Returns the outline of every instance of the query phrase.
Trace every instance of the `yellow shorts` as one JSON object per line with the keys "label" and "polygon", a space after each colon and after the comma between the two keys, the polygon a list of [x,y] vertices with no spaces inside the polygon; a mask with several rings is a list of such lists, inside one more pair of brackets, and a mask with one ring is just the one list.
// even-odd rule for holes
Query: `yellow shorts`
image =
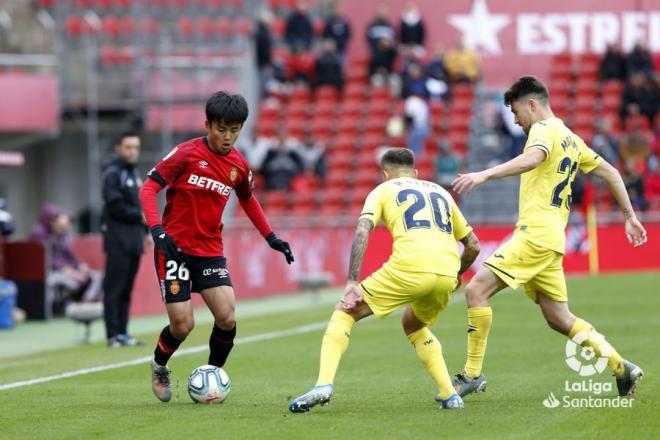
{"label": "yellow shorts", "polygon": [[559,302],[564,302],[568,301],[564,274],[562,264],[563,254],[534,244],[526,240],[514,237],[499,247],[485,262],[485,265],[512,289],[516,289],[520,285],[524,285],[527,295],[537,303],[537,293],[541,293],[553,300]]}
{"label": "yellow shorts", "polygon": [[383,318],[403,306],[410,304],[415,315],[418,319],[428,325],[434,324],[440,312],[446,307],[452,292],[456,285],[457,279],[453,277],[431,273],[398,271],[385,265],[360,283],[364,300],[378,318]]}

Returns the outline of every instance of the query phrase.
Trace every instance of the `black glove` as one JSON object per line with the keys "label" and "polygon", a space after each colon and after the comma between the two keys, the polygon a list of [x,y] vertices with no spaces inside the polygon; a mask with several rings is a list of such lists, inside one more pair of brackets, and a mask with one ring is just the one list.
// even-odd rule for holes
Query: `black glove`
{"label": "black glove", "polygon": [[162,225],[158,224],[150,229],[151,235],[152,235],[155,247],[163,253],[164,253],[167,259],[170,260],[181,261],[181,256],[180,251],[172,237],[167,234],[163,228]]}
{"label": "black glove", "polygon": [[289,245],[288,242],[282,240],[277,237],[273,231],[266,238],[266,239],[270,247],[275,250],[283,253],[285,257],[288,264],[290,264],[294,261],[294,257]]}

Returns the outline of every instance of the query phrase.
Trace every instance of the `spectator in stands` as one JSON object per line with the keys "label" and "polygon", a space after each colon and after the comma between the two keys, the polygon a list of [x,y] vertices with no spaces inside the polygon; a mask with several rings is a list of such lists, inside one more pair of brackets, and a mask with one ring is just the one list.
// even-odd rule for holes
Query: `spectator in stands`
{"label": "spectator in stands", "polygon": [[660,97],[658,94],[658,85],[652,83],[644,72],[639,71],[630,76],[624,88],[622,99],[620,115],[624,123],[629,116],[644,115],[652,122],[660,106]]}
{"label": "spectator in stands", "polygon": [[271,146],[275,144],[276,140],[274,137],[258,136],[253,136],[252,140],[241,144],[238,148],[244,156],[253,171],[261,171],[265,157]]}
{"label": "spectator in stands", "polygon": [[444,54],[444,48],[442,44],[438,43],[435,48],[426,68],[427,82],[427,88],[431,98],[446,98],[449,96],[448,75],[445,67]]}
{"label": "spectator in stands", "polygon": [[605,119],[598,121],[595,126],[595,133],[591,141],[591,148],[605,159],[609,163],[615,166],[619,163],[619,148],[617,139],[612,133],[612,121],[606,117]]}
{"label": "spectator in stands", "polygon": [[271,12],[266,10],[262,12],[258,21],[254,38],[255,38],[256,59],[259,76],[262,98],[266,95],[268,83],[274,77],[274,68],[272,56],[273,44],[273,39],[271,29],[273,20],[273,16]]}
{"label": "spectator in stands", "polygon": [[312,173],[316,175],[320,181],[324,181],[326,172],[325,151],[324,145],[323,145],[315,140],[311,130],[306,130],[302,141],[297,146],[296,151],[301,159],[303,172],[308,173]]}
{"label": "spectator in stands", "polygon": [[635,170],[643,171],[650,151],[650,143],[648,137],[643,133],[639,127],[635,127],[628,133],[622,137],[620,147],[620,154],[622,163],[627,167],[631,167]]}
{"label": "spectator in stands", "polygon": [[644,183],[640,175],[636,172],[632,163],[626,163],[622,176],[625,186],[628,191],[629,196],[632,205],[635,210],[645,211],[649,203],[645,200]]}
{"label": "spectator in stands", "polygon": [[635,46],[626,59],[627,71],[628,76],[632,76],[639,72],[644,73],[649,78],[651,78],[653,74],[653,62],[649,50],[643,44],[641,40],[635,44]]}
{"label": "spectator in stands", "polygon": [[418,63],[411,63],[408,69],[406,77],[403,81],[401,97],[406,98],[409,96],[414,95],[423,97],[424,99],[428,99],[429,95],[426,85],[426,79],[422,66]]}
{"label": "spectator in stands", "polygon": [[336,51],[343,63],[345,56],[347,45],[351,37],[351,29],[350,24],[346,18],[341,14],[338,0],[332,2],[330,9],[330,15],[326,18],[322,35],[324,39],[332,39],[335,43]]}
{"label": "spectator in stands", "polygon": [[599,72],[599,76],[601,80],[625,80],[627,73],[626,58],[621,49],[620,45],[617,43],[613,43],[608,46],[600,65]]}
{"label": "spectator in stands", "polygon": [[43,209],[38,221],[32,229],[29,240],[41,243],[48,254],[50,265],[46,283],[54,298],[53,306],[55,314],[61,314],[67,302],[72,301],[90,301],[99,300],[101,295],[100,287],[101,277],[99,273],[92,270],[76,256],[72,246],[71,227],[71,219],[69,215],[57,206],[48,203]]}
{"label": "spectator in stands", "polygon": [[380,40],[385,39],[393,42],[396,36],[394,29],[391,24],[389,18],[389,11],[387,6],[384,2],[377,6],[374,18],[367,28],[367,38],[373,59],[381,44]]}
{"label": "spectator in stands", "polygon": [[429,106],[422,94],[413,94],[406,98],[404,105],[404,109],[408,130],[407,147],[411,149],[416,155],[421,154],[424,150],[424,145],[429,133]]}
{"label": "spectator in stands", "polygon": [[369,73],[373,81],[375,76],[380,79],[387,79],[392,72],[394,61],[397,55],[397,52],[394,46],[394,40],[387,38],[380,38],[375,51],[373,52],[369,67]]}
{"label": "spectator in stands", "polygon": [[424,55],[425,27],[420,12],[417,5],[413,3],[408,3],[402,13],[400,24],[399,33],[400,42],[404,45],[411,46],[418,56]]}
{"label": "spectator in stands", "polygon": [[322,45],[321,52],[317,58],[315,64],[315,74],[316,86],[329,85],[335,86],[340,93],[342,89],[344,80],[342,65],[341,61],[336,51],[334,39],[324,39]]}
{"label": "spectator in stands", "polygon": [[295,149],[290,149],[287,145],[287,139],[283,131],[280,131],[276,145],[268,151],[264,160],[262,171],[265,181],[265,185],[267,189],[276,190],[283,190],[289,188],[292,179],[303,171],[303,164],[302,160]]}
{"label": "spectator in stands", "polygon": [[480,79],[480,60],[478,54],[470,48],[466,47],[463,39],[458,39],[455,46],[448,52],[445,58],[445,66],[450,78],[451,82],[461,82],[474,83]]}
{"label": "spectator in stands", "polygon": [[313,41],[313,27],[312,22],[308,14],[308,6],[306,0],[298,0],[293,11],[287,20],[286,25],[284,39],[291,52],[296,53],[310,49]]}
{"label": "spectator in stands", "polygon": [[436,161],[436,182],[449,191],[452,191],[452,182],[456,177],[460,169],[461,161],[460,157],[454,152],[449,144],[444,141],[440,141],[439,146],[439,155]]}

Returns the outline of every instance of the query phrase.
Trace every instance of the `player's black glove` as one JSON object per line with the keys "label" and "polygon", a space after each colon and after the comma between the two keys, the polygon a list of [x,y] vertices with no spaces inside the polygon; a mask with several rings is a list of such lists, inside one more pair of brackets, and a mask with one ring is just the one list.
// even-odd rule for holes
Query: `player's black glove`
{"label": "player's black glove", "polygon": [[157,249],[164,253],[167,259],[170,260],[181,261],[181,256],[180,251],[172,237],[167,234],[163,228],[162,225],[158,224],[151,228],[150,231],[153,238],[154,244]]}
{"label": "player's black glove", "polygon": [[288,264],[290,264],[294,261],[294,257],[289,245],[288,242],[282,240],[277,237],[273,231],[266,238],[266,239],[270,247],[275,250],[283,253],[285,257]]}

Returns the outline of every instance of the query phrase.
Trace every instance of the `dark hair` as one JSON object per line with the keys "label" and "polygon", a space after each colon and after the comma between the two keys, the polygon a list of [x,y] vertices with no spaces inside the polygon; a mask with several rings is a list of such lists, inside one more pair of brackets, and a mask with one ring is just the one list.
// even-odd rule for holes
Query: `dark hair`
{"label": "dark hair", "polygon": [[118,136],[116,140],[115,145],[120,145],[126,137],[138,137],[139,139],[139,135],[137,132],[131,131],[127,131],[123,132]]}
{"label": "dark hair", "polygon": [[504,95],[504,101],[505,105],[510,106],[513,102],[530,95],[535,95],[535,98],[547,103],[549,94],[545,85],[538,78],[531,76],[522,76],[508,89]]}
{"label": "dark hair", "polygon": [[381,158],[381,167],[384,168],[388,166],[401,167],[408,167],[413,168],[415,160],[414,154],[411,149],[405,148],[392,148],[387,151]]}
{"label": "dark hair", "polygon": [[226,124],[244,123],[248,116],[248,106],[246,101],[243,96],[236,94],[232,95],[223,91],[220,91],[213,94],[207,101],[205,109],[207,119],[209,123],[222,121]]}

